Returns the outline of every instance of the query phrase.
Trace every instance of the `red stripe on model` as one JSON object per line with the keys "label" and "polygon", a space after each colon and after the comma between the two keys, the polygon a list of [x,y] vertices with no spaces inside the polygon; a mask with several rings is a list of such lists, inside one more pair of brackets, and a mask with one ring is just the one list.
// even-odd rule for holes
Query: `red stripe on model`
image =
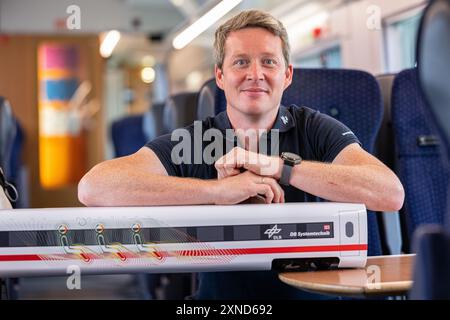
{"label": "red stripe on model", "polygon": [[342,251],[352,251],[367,250],[368,245],[364,244],[359,245],[346,245],[324,246],[295,247],[278,247],[256,248],[248,248],[226,249],[220,249],[186,250],[177,252],[178,255],[187,256],[201,256],[224,255],[234,255],[257,254],[291,253],[308,252],[319,252]]}
{"label": "red stripe on model", "polygon": [[[345,245],[323,246],[295,247],[278,247],[256,248],[241,248],[229,249],[225,248],[217,249],[189,250],[173,251],[174,254],[180,256],[210,256],[233,255],[269,254],[282,253],[320,252],[341,251],[352,251],[367,250],[368,246],[367,244],[359,244],[355,245]],[[0,255],[0,261],[35,261],[48,260],[38,255],[31,254],[29,255]],[[65,260],[64,255],[62,255],[61,260]],[[55,254],[51,257],[60,256]],[[129,258],[136,258],[130,255]],[[89,257],[95,259],[97,257]]]}
{"label": "red stripe on model", "polygon": [[42,260],[38,255],[0,255],[0,261],[37,261]]}

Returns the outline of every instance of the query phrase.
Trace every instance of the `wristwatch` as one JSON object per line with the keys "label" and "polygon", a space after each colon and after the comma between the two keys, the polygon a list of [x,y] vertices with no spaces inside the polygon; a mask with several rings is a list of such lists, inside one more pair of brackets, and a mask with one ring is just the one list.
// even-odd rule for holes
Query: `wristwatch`
{"label": "wristwatch", "polygon": [[283,152],[281,155],[281,158],[284,162],[281,174],[279,181],[280,184],[285,186],[289,186],[290,184],[289,182],[290,180],[292,169],[295,165],[297,165],[301,163],[302,159],[299,155],[287,152]]}

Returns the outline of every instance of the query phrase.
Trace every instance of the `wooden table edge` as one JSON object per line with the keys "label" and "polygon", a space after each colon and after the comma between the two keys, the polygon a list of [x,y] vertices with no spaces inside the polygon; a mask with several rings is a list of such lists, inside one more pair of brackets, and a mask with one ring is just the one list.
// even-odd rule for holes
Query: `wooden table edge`
{"label": "wooden table edge", "polygon": [[[385,282],[380,284],[378,283],[368,283],[364,286],[347,286],[327,284],[320,284],[298,280],[292,280],[283,276],[283,273],[279,273],[278,276],[281,281],[298,289],[319,293],[331,295],[364,295],[368,296],[383,295],[389,296],[390,295],[403,295],[410,290],[413,284],[412,280]],[[375,260],[379,258],[411,258],[415,257],[415,254],[399,254],[401,255],[396,255],[374,256],[368,257],[368,264],[371,260]],[[345,271],[349,269],[341,269]]]}

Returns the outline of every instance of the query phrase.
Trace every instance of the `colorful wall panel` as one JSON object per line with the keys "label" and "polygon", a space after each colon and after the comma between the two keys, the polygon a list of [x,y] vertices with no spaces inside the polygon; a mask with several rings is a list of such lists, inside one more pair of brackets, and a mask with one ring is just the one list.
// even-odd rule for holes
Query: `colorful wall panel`
{"label": "colorful wall panel", "polygon": [[78,48],[72,45],[49,43],[39,45],[38,54],[39,109],[39,164],[40,180],[42,187],[49,189],[58,188],[78,183],[85,171],[86,155],[86,146],[84,135],[76,107],[70,102],[79,85],[80,81],[78,77],[80,65]]}

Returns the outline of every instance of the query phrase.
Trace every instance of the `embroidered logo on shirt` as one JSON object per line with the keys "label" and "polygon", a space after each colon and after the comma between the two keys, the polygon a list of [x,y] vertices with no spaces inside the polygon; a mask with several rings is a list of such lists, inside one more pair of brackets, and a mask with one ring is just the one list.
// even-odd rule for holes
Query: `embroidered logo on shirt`
{"label": "embroidered logo on shirt", "polygon": [[289,121],[288,117],[286,116],[281,116],[281,118],[282,122],[286,125]]}

